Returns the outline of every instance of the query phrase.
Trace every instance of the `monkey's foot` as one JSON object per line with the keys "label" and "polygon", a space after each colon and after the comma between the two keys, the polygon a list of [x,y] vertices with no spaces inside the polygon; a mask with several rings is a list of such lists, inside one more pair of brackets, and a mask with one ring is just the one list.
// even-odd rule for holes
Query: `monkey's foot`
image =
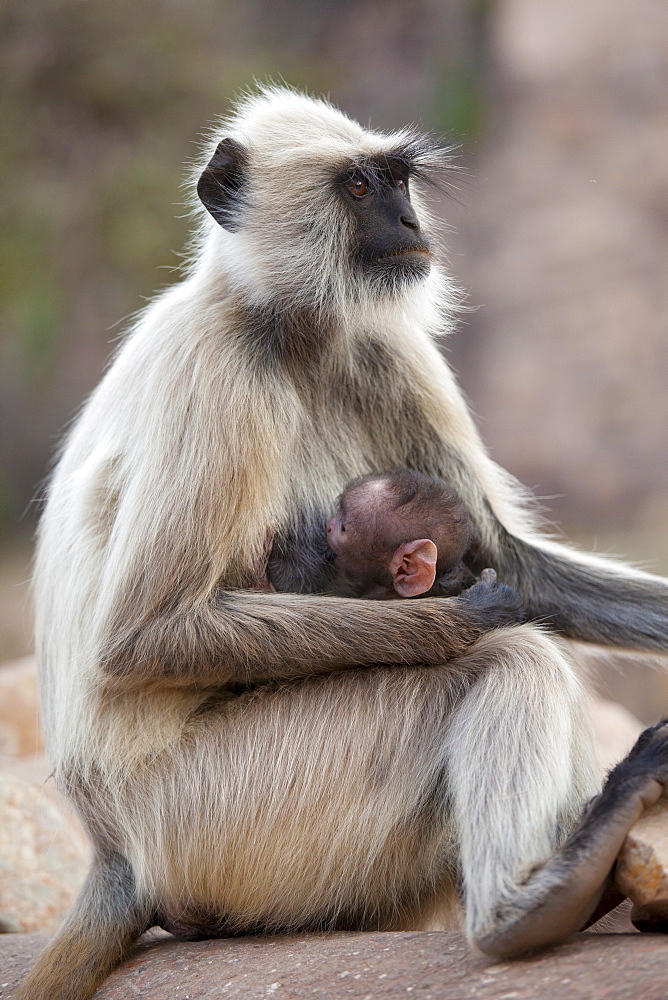
{"label": "monkey's foot", "polygon": [[[668,720],[664,720],[641,734],[628,756],[613,769],[601,794],[592,801],[579,826],[551,859],[533,872],[498,909],[498,922],[494,930],[478,937],[475,942],[482,951],[498,956],[515,954],[562,940],[604,914],[599,906],[606,891],[612,888],[610,874],[627,834],[643,813],[659,799],[668,780]],[[650,919],[639,913],[640,930],[663,931],[666,923],[662,918]],[[613,891],[609,896],[611,905],[615,905],[621,897]]]}

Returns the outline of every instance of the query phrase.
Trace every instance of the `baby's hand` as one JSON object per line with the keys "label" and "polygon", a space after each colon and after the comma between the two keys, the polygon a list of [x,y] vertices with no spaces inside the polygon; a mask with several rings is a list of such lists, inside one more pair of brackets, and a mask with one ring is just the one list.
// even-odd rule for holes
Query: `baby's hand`
{"label": "baby's hand", "polygon": [[507,585],[498,582],[496,571],[492,568],[486,568],[481,572],[480,580],[471,587],[463,592],[458,599],[470,602],[481,617],[487,630],[524,622],[526,618],[521,598],[517,591]]}

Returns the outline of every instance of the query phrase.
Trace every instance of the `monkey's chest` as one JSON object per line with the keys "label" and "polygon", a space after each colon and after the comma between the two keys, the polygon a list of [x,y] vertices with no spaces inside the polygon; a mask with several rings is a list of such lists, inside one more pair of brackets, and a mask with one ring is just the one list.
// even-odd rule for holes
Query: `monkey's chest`
{"label": "monkey's chest", "polygon": [[333,554],[327,544],[326,524],[335,512],[337,498],[351,480],[361,475],[407,466],[432,474],[438,473],[435,454],[441,450],[432,429],[421,421],[406,401],[399,406],[396,392],[392,408],[383,407],[373,391],[365,393],[355,384],[341,386],[334,381],[325,397],[304,412],[303,422],[295,439],[292,452],[286,458],[286,467],[299,471],[288,485],[285,519],[276,529],[268,567],[269,580],[278,592],[317,593],[331,591],[336,574]]}

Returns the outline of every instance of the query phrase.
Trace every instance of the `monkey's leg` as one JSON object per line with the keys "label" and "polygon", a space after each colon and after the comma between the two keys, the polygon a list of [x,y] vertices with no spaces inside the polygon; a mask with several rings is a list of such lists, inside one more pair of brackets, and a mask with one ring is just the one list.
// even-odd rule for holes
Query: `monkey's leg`
{"label": "monkey's leg", "polygon": [[454,797],[455,820],[460,838],[468,938],[482,951],[497,956],[511,955],[563,939],[588,924],[608,886],[608,877],[626,833],[644,809],[661,794],[661,781],[668,779],[668,727],[658,727],[643,734],[630,756],[613,771],[604,790],[581,819],[584,804],[596,788],[593,747],[588,737],[589,725],[577,679],[556,645],[536,631],[526,628],[499,637],[496,651],[491,636],[478,645],[491,649],[488,672],[481,674],[456,711],[450,733],[450,781]]}
{"label": "monkey's leg", "polygon": [[127,862],[118,855],[95,860],[79,895],[61,927],[18,988],[15,1000],[87,1000],[105,978],[122,960],[132,944],[151,923],[147,909],[136,900],[134,879]]}

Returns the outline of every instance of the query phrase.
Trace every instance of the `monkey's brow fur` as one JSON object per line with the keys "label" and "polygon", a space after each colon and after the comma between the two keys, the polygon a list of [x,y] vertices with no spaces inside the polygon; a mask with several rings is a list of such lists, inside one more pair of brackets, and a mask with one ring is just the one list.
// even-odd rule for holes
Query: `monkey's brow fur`
{"label": "monkey's brow fur", "polygon": [[449,175],[456,173],[457,168],[451,157],[452,149],[444,146],[425,136],[414,136],[381,154],[363,155],[351,160],[344,171],[344,176],[349,176],[356,171],[362,172],[376,190],[380,190],[392,182],[393,177],[403,173],[414,179],[423,181],[439,189],[447,190],[452,182]]}
{"label": "monkey's brow fur", "polygon": [[[450,330],[459,296],[436,260],[425,278],[371,284],[350,264],[354,221],[330,180],[333,170],[403,151],[413,178],[428,159],[411,130],[388,135],[363,129],[329,105],[286,89],[269,89],[243,100],[215,137],[231,137],[248,152],[233,233],[202,211],[190,275],[155,299],[137,323],[70,433],[51,482],[40,530],[35,572],[36,625],[44,726],[58,785],[72,797],[93,841],[96,859],[87,885],[62,930],[19,991],[20,1000],[83,1000],[151,922],[191,929],[410,928],[458,925],[462,906],[468,938],[499,954],[537,940],[512,931],[544,911],[574,869],[558,851],[598,784],[582,686],[564,648],[538,626],[517,625],[520,600],[502,584],[448,600],[373,602],[318,595],[324,518],[348,480],[365,473],[404,466],[446,479],[461,496],[474,523],[474,566],[491,566],[519,590],[528,616],[545,616],[571,637],[666,650],[668,591],[662,580],[560,546],[539,534],[523,491],[489,459],[435,338]],[[270,529],[282,584],[301,593],[253,593]],[[569,934],[587,915],[550,923],[537,944]],[[424,230],[432,228],[417,178],[410,200]],[[574,841],[583,864],[595,855],[591,839]]]}

